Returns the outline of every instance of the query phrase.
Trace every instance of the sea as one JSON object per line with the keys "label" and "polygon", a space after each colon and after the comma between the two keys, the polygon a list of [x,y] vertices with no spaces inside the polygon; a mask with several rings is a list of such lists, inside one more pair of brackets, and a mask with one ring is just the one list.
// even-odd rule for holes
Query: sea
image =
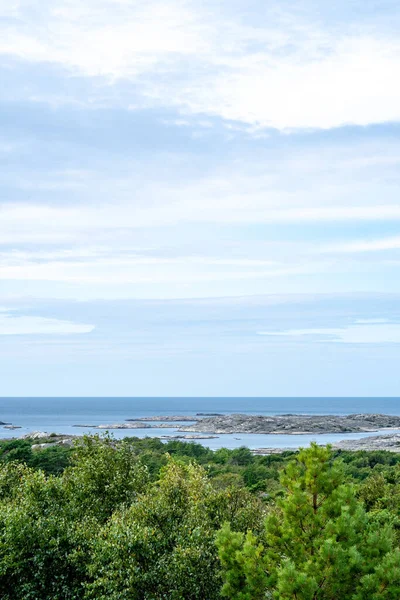
{"label": "sea", "polygon": [[[94,426],[123,423],[128,419],[152,416],[185,415],[196,415],[196,413],[218,413],[225,414],[234,413],[268,415],[289,414],[333,414],[382,413],[400,416],[400,398],[394,397],[70,397],[33,397],[29,398],[4,397],[0,399],[0,420],[21,428],[10,430],[0,426],[0,438],[20,437],[35,431],[73,435],[104,433],[105,429],[99,430]],[[222,447],[231,448],[246,446],[252,449],[259,448],[290,448],[307,447],[312,440],[322,444],[333,443],[346,439],[359,439],[376,433],[355,433],[351,434],[296,435],[280,434],[224,434],[208,439],[194,441],[215,450]],[[110,434],[117,438],[132,436],[139,437],[156,437],[181,435],[177,430],[178,422],[167,428],[138,429],[128,430],[118,429],[110,430]]]}

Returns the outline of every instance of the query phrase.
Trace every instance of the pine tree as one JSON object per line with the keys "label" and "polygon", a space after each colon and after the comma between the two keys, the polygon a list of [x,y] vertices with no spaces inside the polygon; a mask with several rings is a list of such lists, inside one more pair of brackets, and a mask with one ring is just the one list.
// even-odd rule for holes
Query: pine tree
{"label": "pine tree", "polygon": [[[286,492],[266,518],[264,534],[259,539],[249,534],[245,539],[225,526],[217,538],[220,559],[223,571],[224,585],[221,593],[232,600],[271,598],[279,600],[363,600],[370,597],[375,600],[400,598],[400,581],[399,563],[393,550],[394,540],[391,526],[378,527],[375,521],[369,517],[363,505],[357,498],[354,486],[344,482],[344,471],[339,461],[333,462],[330,449],[312,444],[310,448],[302,451],[289,463],[280,480]],[[386,572],[390,572],[390,582],[385,581]],[[248,573],[253,569],[252,584]],[[387,569],[382,568],[386,563]]]}

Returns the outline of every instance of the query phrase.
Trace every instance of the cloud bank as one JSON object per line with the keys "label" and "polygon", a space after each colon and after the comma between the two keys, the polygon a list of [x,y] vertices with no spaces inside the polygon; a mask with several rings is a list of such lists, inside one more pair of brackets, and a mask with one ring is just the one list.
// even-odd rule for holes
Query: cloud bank
{"label": "cloud bank", "polygon": [[[2,9],[3,21],[0,42],[0,55],[39,65],[47,64],[60,66],[70,76],[94,79],[92,91],[86,103],[100,106],[119,95],[122,105],[133,107],[177,107],[182,113],[214,116],[258,128],[275,128],[281,130],[316,128],[326,129],[351,124],[363,126],[400,120],[400,83],[393,74],[400,71],[400,44],[393,23],[393,13],[383,11],[379,22],[375,14],[365,15],[363,23],[353,17],[336,24],[319,8],[319,19],[312,3],[304,2],[301,12],[294,3],[257,3],[253,14],[243,6],[234,11],[227,2],[220,3],[188,1],[124,1],[64,0],[56,4],[41,0],[22,0]],[[118,82],[132,86],[128,94],[118,92]],[[110,94],[110,87],[117,91]]]}

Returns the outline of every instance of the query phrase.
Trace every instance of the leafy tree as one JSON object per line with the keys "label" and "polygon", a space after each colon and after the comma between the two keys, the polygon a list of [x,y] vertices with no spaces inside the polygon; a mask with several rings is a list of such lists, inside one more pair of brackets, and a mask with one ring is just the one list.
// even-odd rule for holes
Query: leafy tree
{"label": "leafy tree", "polygon": [[154,439],[127,438],[122,441],[95,436],[81,439],[73,450],[58,446],[32,451],[32,440],[16,440],[0,443],[0,599],[5,600],[167,600],[215,600],[221,596],[237,600],[398,600],[400,596],[400,457],[383,452],[339,453],[313,445],[309,450],[255,457],[246,449],[211,451],[197,444],[174,441],[166,444]]}
{"label": "leafy tree", "polygon": [[22,439],[17,439],[9,441],[0,443],[0,460],[4,462],[23,462],[28,463],[32,457],[32,451],[31,444],[29,441]]}
{"label": "leafy tree", "polygon": [[93,581],[88,587],[88,597],[97,599],[124,600],[169,598],[177,600],[182,598],[189,599],[217,598],[220,582],[217,576],[217,559],[213,544],[214,532],[204,508],[204,504],[212,489],[202,468],[194,465],[184,465],[171,461],[162,473],[160,481],[149,493],[139,497],[131,507],[116,513],[96,539],[90,571]]}
{"label": "leafy tree", "polygon": [[159,482],[144,494],[138,497],[130,507],[117,512],[95,540],[90,574],[93,582],[87,585],[88,597],[98,599],[155,600],[167,598],[173,600],[212,600],[218,598],[221,584],[216,548],[214,541],[216,532],[224,520],[231,519],[235,526],[249,527],[260,521],[261,505],[244,490],[214,491],[203,468],[194,464],[186,465],[171,459],[162,472]]}
{"label": "leafy tree", "polygon": [[131,445],[124,440],[118,444],[111,437],[85,436],[81,443],[77,444],[71,458],[72,466],[66,469],[63,475],[63,480],[68,494],[71,510],[75,510],[77,514],[92,516],[102,522],[106,521],[116,509],[124,505],[130,505],[139,493],[143,492],[148,484],[149,480],[147,469],[138,459]]}
{"label": "leafy tree", "polygon": [[72,519],[67,507],[65,493],[61,479],[52,477],[46,478],[43,472],[24,468],[18,465],[13,473],[20,476],[18,482],[14,479],[15,486],[11,502],[2,502],[0,514],[0,597],[4,600],[73,600],[83,597],[82,581],[85,576],[85,547],[93,532],[85,527],[85,521],[77,522]]}
{"label": "leafy tree", "polygon": [[46,474],[59,475],[65,470],[70,463],[71,449],[60,446],[50,446],[49,448],[45,448],[34,452],[27,463],[30,467],[43,470]]}
{"label": "leafy tree", "polygon": [[250,465],[254,460],[253,456],[249,448],[243,446],[238,448],[231,451],[230,456],[230,463],[234,465],[245,466]]}

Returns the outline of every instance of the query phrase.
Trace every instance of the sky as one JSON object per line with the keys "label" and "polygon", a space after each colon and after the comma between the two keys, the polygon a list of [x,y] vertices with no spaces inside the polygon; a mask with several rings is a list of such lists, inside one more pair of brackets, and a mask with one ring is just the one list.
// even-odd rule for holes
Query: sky
{"label": "sky", "polygon": [[332,3],[311,0],[147,0],[0,0],[0,396],[232,396],[400,396],[400,39],[400,9],[396,0],[338,0]]}

